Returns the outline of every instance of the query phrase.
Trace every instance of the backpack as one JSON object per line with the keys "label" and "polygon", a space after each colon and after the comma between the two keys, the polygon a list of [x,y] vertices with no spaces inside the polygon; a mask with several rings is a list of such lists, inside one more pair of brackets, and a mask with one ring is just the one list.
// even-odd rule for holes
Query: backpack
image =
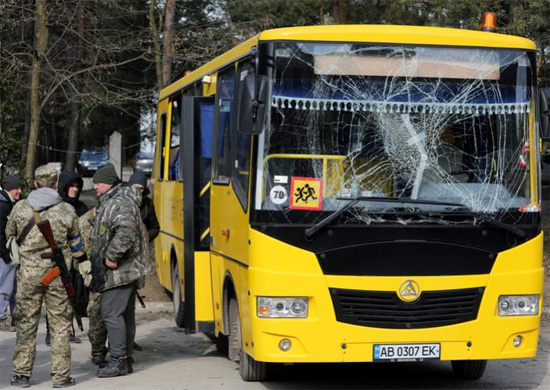
{"label": "backpack", "polygon": [[7,240],[6,244],[6,248],[8,249],[12,264],[17,267],[20,263],[19,254],[19,248],[22,243],[25,239],[36,223],[35,218],[31,218],[22,231],[19,237],[12,236]]}

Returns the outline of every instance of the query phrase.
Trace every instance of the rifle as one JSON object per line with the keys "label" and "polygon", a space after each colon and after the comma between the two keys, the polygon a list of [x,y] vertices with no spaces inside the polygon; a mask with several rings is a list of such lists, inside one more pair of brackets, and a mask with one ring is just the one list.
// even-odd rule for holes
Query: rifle
{"label": "rifle", "polygon": [[76,295],[76,291],[69,272],[66,265],[63,253],[56,245],[49,220],[45,220],[37,223],[38,228],[46,240],[52,251],[50,254],[41,255],[42,258],[52,258],[56,265],[52,270],[45,274],[41,280],[41,284],[47,287],[51,281],[59,275],[65,288],[74,311],[77,324],[80,330],[83,331],[83,327],[81,319],[77,314],[74,300]]}

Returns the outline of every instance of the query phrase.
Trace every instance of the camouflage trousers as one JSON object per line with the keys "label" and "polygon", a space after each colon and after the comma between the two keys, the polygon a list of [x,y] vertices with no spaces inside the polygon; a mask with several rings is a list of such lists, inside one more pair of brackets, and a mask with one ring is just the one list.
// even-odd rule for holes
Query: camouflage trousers
{"label": "camouflage trousers", "polygon": [[108,351],[106,347],[107,336],[108,336],[107,330],[101,314],[101,298],[102,294],[93,292],[90,291],[88,307],[87,308],[87,314],[89,318],[89,328],[88,335],[92,350],[91,349],[92,359],[100,361],[104,360]]}
{"label": "camouflage trousers", "polygon": [[70,373],[71,357],[70,338],[71,326],[73,318],[73,310],[66,291],[60,277],[53,280],[48,287],[41,286],[40,281],[45,272],[43,268],[22,268],[18,269],[17,276],[18,288],[16,296],[15,317],[17,323],[16,344],[13,357],[14,371],[15,375],[31,377],[36,354],[36,338],[40,317],[42,303],[45,302],[51,333],[51,356],[52,362],[51,373],[54,383],[59,383],[68,380]]}

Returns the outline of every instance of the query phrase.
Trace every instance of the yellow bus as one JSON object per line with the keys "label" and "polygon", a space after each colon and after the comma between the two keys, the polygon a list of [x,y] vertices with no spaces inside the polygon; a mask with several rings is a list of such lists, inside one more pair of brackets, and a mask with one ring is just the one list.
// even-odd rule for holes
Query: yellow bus
{"label": "yellow bus", "polygon": [[535,357],[537,350],[543,286],[539,151],[542,131],[538,115],[535,44],[528,39],[488,32],[440,28],[400,26],[336,25],[266,30],[161,90],[159,98],[154,200],[162,231],[156,243],[156,266],[161,284],[173,294],[175,321],[189,332],[213,332],[219,347],[238,363],[243,381],[264,380],[273,363],[449,361],[456,376],[475,380],[483,375],[488,360]]}

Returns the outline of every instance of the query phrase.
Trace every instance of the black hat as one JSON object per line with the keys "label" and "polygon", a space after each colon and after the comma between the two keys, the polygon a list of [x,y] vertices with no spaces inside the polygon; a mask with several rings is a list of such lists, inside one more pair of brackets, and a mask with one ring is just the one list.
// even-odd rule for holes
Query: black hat
{"label": "black hat", "polygon": [[6,175],[2,181],[2,188],[6,191],[10,191],[12,190],[21,188],[21,183],[19,179],[15,176],[11,175]]}
{"label": "black hat", "polygon": [[129,185],[137,184],[142,186],[146,188],[147,186],[147,178],[145,174],[141,172],[136,172],[131,175],[128,182]]}
{"label": "black hat", "polygon": [[103,183],[113,185],[119,182],[120,180],[117,174],[114,166],[112,163],[108,163],[103,167],[98,170],[93,177],[93,183]]}

